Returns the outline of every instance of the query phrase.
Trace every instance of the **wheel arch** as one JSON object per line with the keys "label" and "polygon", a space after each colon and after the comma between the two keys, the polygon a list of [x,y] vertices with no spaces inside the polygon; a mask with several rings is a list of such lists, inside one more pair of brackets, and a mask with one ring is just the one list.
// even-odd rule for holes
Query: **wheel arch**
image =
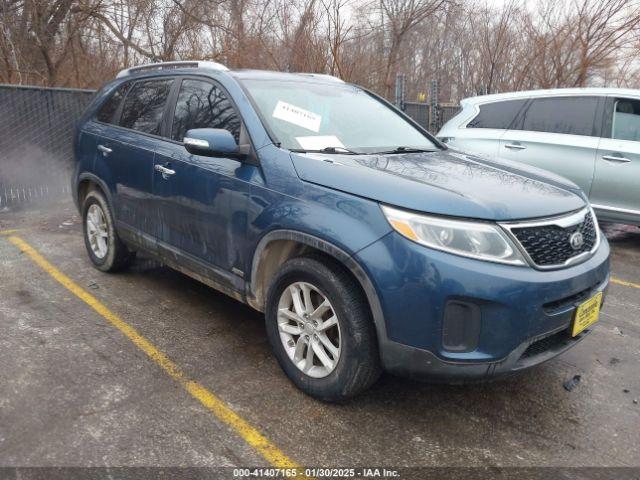
{"label": "wheel arch", "polygon": [[112,202],[111,193],[108,187],[104,181],[95,175],[90,173],[85,172],[80,174],[77,181],[76,194],[74,199],[79,211],[81,212],[83,200],[91,189],[92,186],[98,189],[105,197],[113,216],[114,211]]}
{"label": "wheel arch", "polygon": [[325,240],[309,234],[293,230],[277,230],[269,233],[262,238],[256,248],[253,256],[250,281],[248,286],[247,301],[252,307],[262,312],[264,311],[267,292],[272,278],[281,264],[293,257],[309,253],[318,253],[331,258],[343,267],[356,280],[367,300],[375,326],[379,342],[387,338],[383,313],[377,293],[368,275],[363,268],[351,255],[341,248]]}

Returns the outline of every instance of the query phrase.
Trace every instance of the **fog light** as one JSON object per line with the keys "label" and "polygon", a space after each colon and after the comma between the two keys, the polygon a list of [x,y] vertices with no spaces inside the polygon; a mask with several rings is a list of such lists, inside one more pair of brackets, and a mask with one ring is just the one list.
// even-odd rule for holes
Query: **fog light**
{"label": "fog light", "polygon": [[444,312],[442,342],[444,350],[455,352],[469,352],[477,349],[478,345],[481,323],[481,312],[478,306],[469,302],[457,300],[453,300],[446,303]]}

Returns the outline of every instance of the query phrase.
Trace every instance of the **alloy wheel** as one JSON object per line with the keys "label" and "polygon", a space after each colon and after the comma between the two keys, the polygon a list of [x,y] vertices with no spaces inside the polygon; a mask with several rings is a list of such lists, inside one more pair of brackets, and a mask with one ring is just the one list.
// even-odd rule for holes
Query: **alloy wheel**
{"label": "alloy wheel", "polygon": [[105,215],[102,209],[99,205],[94,203],[88,209],[86,217],[86,234],[88,238],[90,247],[93,253],[98,259],[102,259],[107,255],[108,249],[108,229]]}
{"label": "alloy wheel", "polygon": [[288,356],[297,368],[307,375],[314,378],[322,378],[328,376],[337,366],[341,350],[341,336],[339,319],[333,307],[326,296],[316,287],[306,282],[295,282],[287,287],[282,293],[279,300],[277,319],[280,338]]}

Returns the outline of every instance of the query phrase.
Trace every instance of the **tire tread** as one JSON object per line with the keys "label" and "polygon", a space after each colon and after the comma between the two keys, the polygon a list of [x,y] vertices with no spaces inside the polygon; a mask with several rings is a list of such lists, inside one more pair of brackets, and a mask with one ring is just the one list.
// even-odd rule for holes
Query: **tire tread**
{"label": "tire tread", "polygon": [[[84,198],[82,207],[83,233],[91,261],[96,268],[105,272],[115,272],[123,270],[130,266],[135,257],[135,252],[130,251],[118,236],[116,230],[112,212],[104,195],[99,189],[95,188],[88,191]],[[109,246],[114,252],[108,252],[104,262],[100,263],[95,260],[91,254],[86,238],[85,221],[86,212],[93,201],[98,204],[107,218],[108,229],[110,229],[113,240]]]}
{"label": "tire tread", "polygon": [[[273,280],[267,299],[267,321],[275,321],[270,314],[273,308],[278,303],[279,285],[282,279],[297,272],[306,272],[311,271],[333,283],[337,290],[341,292],[341,300],[345,309],[349,314],[348,320],[355,335],[357,357],[356,367],[346,379],[339,391],[328,391],[322,388],[302,388],[307,393],[326,401],[339,402],[354,396],[372,386],[380,376],[381,372],[376,333],[368,302],[360,286],[344,266],[332,258],[319,254],[311,254],[303,256],[294,257],[283,264]],[[291,378],[290,372],[283,366],[286,373]]]}

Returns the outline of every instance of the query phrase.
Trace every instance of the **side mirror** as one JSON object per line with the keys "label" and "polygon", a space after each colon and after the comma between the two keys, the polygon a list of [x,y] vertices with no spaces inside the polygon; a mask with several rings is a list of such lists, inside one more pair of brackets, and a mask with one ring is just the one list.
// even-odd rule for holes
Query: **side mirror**
{"label": "side mirror", "polygon": [[183,141],[185,149],[190,153],[198,155],[218,157],[223,156],[230,156],[237,157],[240,153],[240,149],[234,137],[229,131],[224,129],[204,128],[192,129],[187,131]]}

